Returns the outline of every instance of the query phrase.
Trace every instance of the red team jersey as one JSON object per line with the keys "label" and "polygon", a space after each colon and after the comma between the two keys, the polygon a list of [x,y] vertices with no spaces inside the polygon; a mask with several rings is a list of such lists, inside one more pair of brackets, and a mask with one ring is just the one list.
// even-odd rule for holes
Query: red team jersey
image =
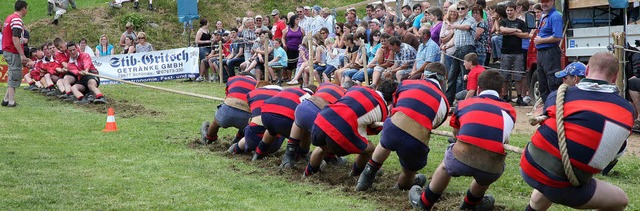
{"label": "red team jersey", "polygon": [[78,52],[78,55],[76,59],[71,58],[69,59],[68,68],[69,72],[78,77],[78,79],[82,78],[82,76],[78,74],[80,71],[84,71],[86,70],[91,73],[96,74],[98,74],[98,71],[93,64],[90,55],[86,53]]}
{"label": "red team jersey", "polygon": [[[23,22],[19,14],[15,13],[13,13],[7,17],[4,23],[2,34],[3,39],[2,40],[2,50],[8,52],[15,54],[19,53],[13,43],[13,30],[16,29],[22,30],[24,34]],[[23,44],[21,44],[21,49],[23,46]]]}
{"label": "red team jersey", "polygon": [[486,69],[482,66],[478,65],[476,66],[470,70],[470,73],[468,74],[467,85],[467,90],[476,90],[478,85],[477,84],[478,79],[479,75]]}
{"label": "red team jersey", "polygon": [[255,79],[249,77],[243,76],[234,76],[229,78],[226,84],[227,85],[226,90],[226,98],[236,98],[246,102],[248,101],[247,97],[249,92],[255,90],[257,82]]}
{"label": "red team jersey", "polygon": [[322,130],[329,137],[344,149],[347,153],[359,153],[365,149],[369,142],[366,137],[368,131],[368,126],[376,122],[384,121],[387,118],[388,110],[385,102],[381,95],[372,89],[364,87],[352,87],[346,92],[344,96],[335,103],[326,106],[317,116],[314,122],[314,126]]}
{"label": "red team jersey", "polygon": [[[591,87],[581,86],[582,82],[575,87],[570,87],[565,95],[564,118],[565,136],[571,164],[576,168],[592,174],[597,174],[609,164],[625,144],[627,138],[630,134],[633,123],[634,108],[630,103],[618,95],[617,91],[605,92],[601,90],[596,90]],[[545,103],[545,114],[550,117],[542,123],[533,136],[530,144],[560,159],[560,153],[558,149],[556,118],[556,91],[550,95]],[[526,149],[522,156],[520,165],[525,174],[539,182],[551,187],[561,188],[570,186],[568,179],[552,175],[534,162],[529,152]]]}
{"label": "red team jersey", "polygon": [[319,97],[325,100],[331,104],[335,103],[338,100],[345,94],[346,90],[340,86],[336,85],[332,83],[322,83],[318,88],[318,89],[314,95],[315,96]]}
{"label": "red team jersey", "polygon": [[304,100],[312,96],[308,92],[300,88],[287,88],[277,94],[270,99],[266,100],[262,108],[262,113],[272,113],[281,115],[289,118],[294,121],[294,115],[296,107]]}
{"label": "red team jersey", "polygon": [[449,105],[438,83],[433,81],[421,80],[404,80],[398,87],[397,91],[394,94],[393,108],[391,112],[392,115],[398,112],[402,112],[426,128],[430,130],[442,124],[447,117],[447,113],[449,110]]}
{"label": "red team jersey", "polygon": [[248,101],[251,111],[252,115],[250,116],[253,117],[260,116],[262,112],[261,108],[266,100],[271,98],[281,91],[278,89],[274,89],[262,87],[263,88],[257,88],[254,90],[249,92],[247,97]]}
{"label": "red team jersey", "polygon": [[[503,145],[508,138],[510,133],[514,126],[516,118],[516,111],[509,103],[505,102],[498,97],[496,92],[492,90],[488,90],[475,97],[460,101],[450,120],[450,126],[459,130],[456,138],[461,141],[471,144],[489,151],[501,154],[506,154]],[[496,95],[491,95],[488,91],[493,91]]]}

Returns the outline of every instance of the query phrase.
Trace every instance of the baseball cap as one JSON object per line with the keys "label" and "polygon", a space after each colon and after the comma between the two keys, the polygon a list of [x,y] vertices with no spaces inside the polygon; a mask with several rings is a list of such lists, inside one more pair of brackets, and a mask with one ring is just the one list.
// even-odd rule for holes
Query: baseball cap
{"label": "baseball cap", "polygon": [[374,19],[369,20],[369,23],[376,23],[377,25],[381,25],[380,21],[379,20],[374,18]]}
{"label": "baseball cap", "polygon": [[255,19],[263,19],[261,15],[257,15],[256,17],[255,15]]}
{"label": "baseball cap", "polygon": [[313,8],[314,11],[319,12],[323,9],[318,5],[314,5]]}
{"label": "baseball cap", "polygon": [[304,6],[304,10],[311,10],[311,7],[307,6]]}
{"label": "baseball cap", "polygon": [[586,65],[581,62],[574,62],[566,66],[564,70],[556,72],[555,74],[556,78],[562,78],[568,75],[577,76],[585,76],[586,69]]}
{"label": "baseball cap", "polygon": [[279,10],[277,9],[273,9],[275,10],[272,10],[271,14],[272,16],[275,15],[280,14]]}

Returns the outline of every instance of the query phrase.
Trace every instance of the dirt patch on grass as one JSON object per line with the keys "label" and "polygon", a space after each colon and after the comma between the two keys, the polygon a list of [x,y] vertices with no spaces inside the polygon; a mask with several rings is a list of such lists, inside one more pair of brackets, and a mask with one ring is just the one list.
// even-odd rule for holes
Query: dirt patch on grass
{"label": "dirt patch on grass", "polygon": [[157,116],[162,114],[162,112],[151,110],[147,108],[142,105],[130,102],[126,100],[122,100],[107,98],[107,104],[92,104],[88,105],[89,109],[99,113],[104,113],[110,108],[114,108],[115,114],[118,118],[131,118],[139,116]]}
{"label": "dirt patch on grass", "polygon": [[[384,174],[376,178],[376,182],[373,189],[365,192],[357,192],[354,190],[357,178],[349,175],[353,162],[349,162],[346,166],[337,166],[327,165],[322,172],[315,175],[309,178],[301,178],[307,162],[301,161],[296,163],[294,169],[280,169],[279,167],[283,153],[282,149],[276,153],[267,157],[263,160],[256,162],[252,162],[250,154],[231,155],[225,152],[230,146],[231,136],[219,138],[219,142],[205,146],[198,144],[199,136],[193,138],[187,147],[195,149],[203,149],[208,148],[212,153],[234,159],[238,159],[262,169],[265,169],[268,175],[283,177],[288,181],[300,183],[311,183],[325,185],[327,188],[341,191],[346,195],[355,196],[364,199],[379,202],[383,209],[396,210],[408,210],[412,209],[408,200],[407,192],[392,188],[396,183],[399,172],[394,172],[388,171],[383,168]],[[448,210],[457,209],[463,199],[463,193],[446,192],[435,206],[433,210]],[[504,205],[496,205],[495,210],[505,210]],[[237,167],[233,166],[230,168],[239,171]],[[306,195],[313,195],[309,191]]]}

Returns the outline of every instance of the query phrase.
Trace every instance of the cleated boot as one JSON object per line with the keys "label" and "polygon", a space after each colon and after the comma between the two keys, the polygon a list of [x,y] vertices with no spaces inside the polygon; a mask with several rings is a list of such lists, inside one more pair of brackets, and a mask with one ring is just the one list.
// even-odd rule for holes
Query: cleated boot
{"label": "cleated boot", "polygon": [[74,104],[85,105],[89,104],[89,101],[85,98],[81,98],[83,99],[76,99],[74,102],[73,100]]}
{"label": "cleated boot", "polygon": [[68,95],[67,98],[63,99],[64,102],[73,102],[77,100],[77,98],[73,95]]}
{"label": "cleated boot", "polygon": [[417,186],[424,187],[426,183],[427,185],[427,177],[423,174],[416,174],[415,176],[414,185],[419,185]]}
{"label": "cleated boot", "polygon": [[289,168],[294,168],[295,157],[296,155],[296,151],[298,147],[292,144],[287,144],[284,155],[283,154],[282,162],[280,166],[280,168],[285,169]]}
{"label": "cleated boot", "polygon": [[208,129],[210,125],[210,122],[206,121],[201,124],[200,132],[201,134],[200,144],[206,145],[210,143],[210,142],[207,138]]}
{"label": "cleated boot", "polygon": [[327,158],[323,159],[327,162],[327,164],[335,166],[345,166],[349,163],[348,162],[347,158],[341,157],[335,156],[337,157],[331,158]]}
{"label": "cleated boot", "polygon": [[465,203],[463,202],[460,207],[460,210],[465,210],[484,211],[488,211],[493,210],[494,204],[495,204],[495,200],[492,195],[488,194],[484,196],[479,204],[474,207],[470,207]]}
{"label": "cleated boot", "polygon": [[103,95],[102,97],[94,99],[93,102],[95,104],[107,104],[107,101],[105,97]]}
{"label": "cleated boot", "polygon": [[235,150],[235,149],[238,144],[236,143],[232,144],[228,149],[227,152],[230,154],[238,154],[240,153]]}
{"label": "cleated boot", "polygon": [[427,209],[424,205],[421,199],[423,190],[420,186],[414,185],[408,192],[408,194],[410,201],[411,206],[415,209],[422,210],[427,210]]}
{"label": "cleated boot", "polygon": [[261,160],[266,156],[262,155],[261,155],[257,153],[254,151],[253,154],[252,158],[252,162],[259,161],[257,160]]}
{"label": "cleated boot", "polygon": [[48,96],[56,96],[61,94],[61,92],[59,90],[55,89],[51,91],[46,93],[45,95]]}
{"label": "cleated boot", "polygon": [[32,84],[28,86],[23,88],[25,90],[31,90],[34,86],[35,88],[35,84]]}
{"label": "cleated boot", "polygon": [[360,175],[357,182],[355,189],[355,191],[365,191],[371,188],[374,182],[377,172],[371,164],[367,163],[363,171]]}

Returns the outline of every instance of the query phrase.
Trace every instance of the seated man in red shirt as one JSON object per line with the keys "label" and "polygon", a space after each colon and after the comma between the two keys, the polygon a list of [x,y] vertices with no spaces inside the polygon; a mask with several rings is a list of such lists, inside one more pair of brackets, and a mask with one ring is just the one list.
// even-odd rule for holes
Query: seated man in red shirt
{"label": "seated man in red shirt", "polygon": [[29,50],[30,54],[30,61],[25,64],[25,65],[30,71],[26,74],[24,76],[25,81],[29,84],[29,86],[24,88],[26,90],[37,91],[43,88],[44,88],[44,84],[41,82],[42,76],[39,70],[39,64],[44,57],[43,53],[40,49],[32,48],[33,49]]}
{"label": "seated man in red shirt", "polygon": [[57,96],[58,98],[72,101],[77,98],[75,98],[71,90],[71,86],[77,82],[77,77],[70,73],[69,74],[68,65],[70,58],[70,53],[68,52],[67,43],[62,38],[56,37],[53,42],[57,50],[55,54],[55,59],[58,64],[62,67],[57,69],[58,76],[62,78],[61,82],[59,82],[58,86],[62,85],[64,89],[64,93]]}
{"label": "seated man in red shirt", "polygon": [[495,201],[491,195],[485,195],[486,191],[493,182],[497,181],[504,171],[506,154],[503,144],[508,143],[510,134],[515,124],[516,112],[512,105],[502,100],[499,92],[502,88],[503,78],[499,72],[494,70],[486,70],[478,77],[478,96],[462,101],[458,104],[451,118],[450,123],[457,140],[449,146],[444,155],[444,159],[436,169],[429,184],[423,188],[419,186],[413,186],[409,192],[410,203],[415,208],[428,210],[437,202],[449,183],[452,177],[469,176],[474,178],[460,207],[464,210],[492,210]]}
{"label": "seated man in red shirt", "polygon": [[464,99],[468,99],[474,97],[477,93],[478,76],[486,69],[484,67],[478,64],[478,57],[476,53],[470,53],[465,56],[464,59],[463,65],[464,65],[466,69],[470,71],[467,75],[464,76],[464,80],[467,80],[467,88],[466,86],[467,91],[466,95]]}
{"label": "seated man in red shirt", "polygon": [[[391,111],[391,117],[385,120],[384,125],[379,143],[356,184],[356,191],[365,191],[372,187],[376,174],[393,150],[397,153],[402,169],[397,181],[396,187],[402,190],[409,190],[414,184],[422,186],[426,183],[427,178],[421,174],[416,175],[417,171],[425,167],[427,163],[427,157],[429,150],[430,131],[440,126],[445,120],[449,111],[449,106],[442,89],[446,75],[446,70],[441,63],[428,64],[432,67],[422,75],[423,79],[402,81],[394,94],[393,107]],[[432,68],[438,65],[442,68]]]}
{"label": "seated man in red shirt", "polygon": [[76,99],[73,103],[80,104],[87,104],[91,102],[85,98],[86,91],[90,91],[96,96],[92,103],[101,104],[108,103],[104,97],[104,96],[98,88],[100,84],[100,78],[90,75],[86,73],[99,74],[98,71],[93,64],[90,55],[80,51],[74,42],[69,42],[67,45],[67,49],[70,55],[70,59],[68,65],[68,69],[70,74],[76,77],[76,83],[70,88],[73,94]]}
{"label": "seated man in red shirt", "polygon": [[303,176],[306,177],[321,171],[324,156],[327,152],[339,156],[345,156],[351,154],[359,154],[356,158],[352,169],[351,176],[359,176],[374,150],[375,146],[367,139],[367,135],[377,134],[381,131],[382,127],[374,125],[378,122],[384,121],[389,113],[388,105],[392,102],[392,96],[397,87],[397,83],[389,80],[383,80],[376,90],[366,87],[353,87],[348,90],[343,97],[333,104],[327,105],[319,112],[314,121],[314,125],[311,132],[312,140],[312,144],[316,146],[305,169]]}

